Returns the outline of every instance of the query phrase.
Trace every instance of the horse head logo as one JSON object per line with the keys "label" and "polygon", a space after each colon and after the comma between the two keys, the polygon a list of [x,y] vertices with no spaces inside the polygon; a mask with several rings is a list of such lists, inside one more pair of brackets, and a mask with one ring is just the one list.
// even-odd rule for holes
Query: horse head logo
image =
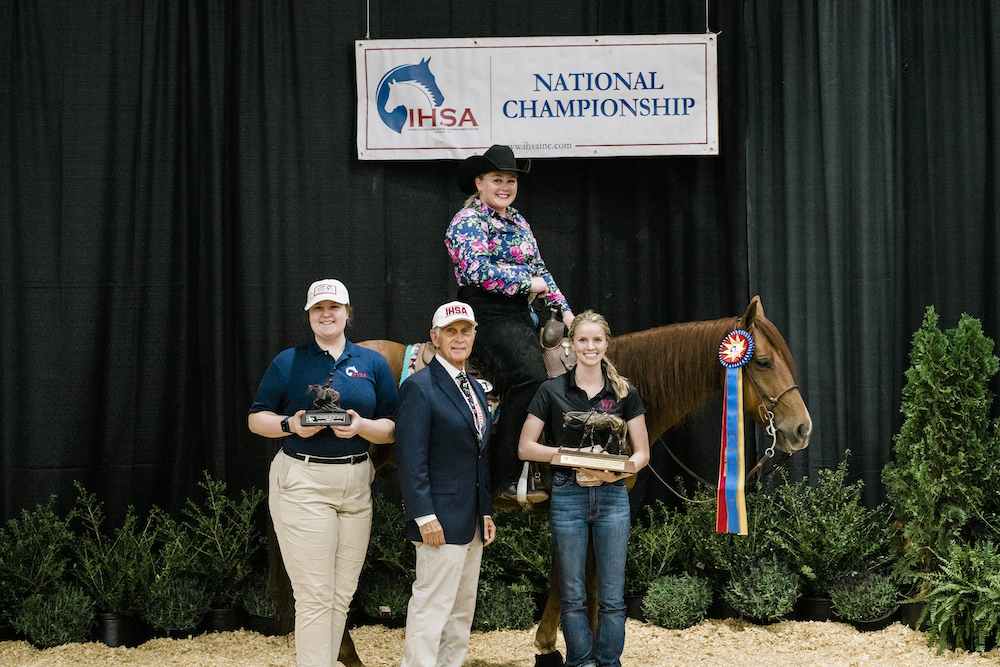
{"label": "horse head logo", "polygon": [[402,65],[392,69],[382,78],[377,89],[377,108],[382,121],[393,130],[400,134],[406,121],[408,107],[418,106],[423,100],[421,96],[430,102],[432,107],[440,107],[445,99],[434,78],[429,68],[429,57],[416,64]]}

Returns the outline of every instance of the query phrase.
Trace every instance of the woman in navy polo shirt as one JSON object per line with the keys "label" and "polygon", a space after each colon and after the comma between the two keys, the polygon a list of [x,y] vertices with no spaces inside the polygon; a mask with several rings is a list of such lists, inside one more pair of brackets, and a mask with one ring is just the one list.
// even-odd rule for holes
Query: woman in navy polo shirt
{"label": "woman in navy polo shirt", "polygon": [[[341,281],[326,278],[310,285],[305,308],[315,340],[281,352],[274,358],[262,379],[248,418],[250,431],[269,438],[284,438],[282,448],[270,465],[268,503],[276,536],[295,597],[295,636],[298,667],[329,667],[336,662],[349,609],[368,548],[372,516],[371,485],[375,472],[368,455],[369,444],[392,443],[395,431],[393,419],[398,389],[385,357],[348,341],[344,330],[352,315],[348,291]],[[350,424],[331,426],[302,426],[301,417],[318,398],[309,386],[325,386],[331,379],[342,406],[351,417]]]}
{"label": "woman in navy polo shirt", "polygon": [[[630,510],[624,473],[553,467],[553,484],[550,511],[550,528],[559,565],[562,625],[567,647],[566,667],[619,667],[625,634],[624,577],[630,522]],[[557,448],[583,448],[615,454],[626,453],[626,432],[631,444],[631,459],[637,472],[649,462],[649,447],[643,405],[634,386],[620,375],[605,355],[611,331],[604,317],[589,310],[575,317],[568,331],[578,362],[572,371],[543,383],[531,402],[520,436],[518,452],[522,460],[550,461]],[[589,543],[593,546],[597,569],[599,614],[596,632],[590,628],[586,611],[585,565]],[[542,433],[555,447],[539,443]]]}

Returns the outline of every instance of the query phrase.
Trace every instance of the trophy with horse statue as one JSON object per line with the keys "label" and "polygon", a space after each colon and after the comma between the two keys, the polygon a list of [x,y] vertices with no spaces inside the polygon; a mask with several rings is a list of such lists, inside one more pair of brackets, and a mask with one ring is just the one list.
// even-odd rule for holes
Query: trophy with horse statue
{"label": "trophy with horse statue", "polygon": [[305,411],[301,418],[301,425],[306,426],[336,426],[349,425],[352,417],[340,406],[340,394],[333,387],[334,372],[331,372],[326,383],[322,385],[318,384],[309,385],[309,393],[315,392],[317,396],[313,404],[313,409]]}
{"label": "trophy with horse statue", "polygon": [[[592,410],[587,412],[577,411],[567,412],[564,416],[564,426],[579,424],[583,427],[583,442],[590,442],[590,446],[577,449],[569,448],[560,448],[553,454],[550,464],[555,465],[577,468],[577,483],[581,486],[593,486],[602,484],[601,479],[588,473],[586,469],[599,470],[620,474],[635,474],[635,467],[629,456],[631,447],[627,437],[627,426],[622,418],[612,414],[600,413]],[[608,431],[606,445],[610,445],[613,438],[617,443],[617,450],[624,453],[613,454],[608,451],[609,447],[596,443],[595,437],[599,431]]]}

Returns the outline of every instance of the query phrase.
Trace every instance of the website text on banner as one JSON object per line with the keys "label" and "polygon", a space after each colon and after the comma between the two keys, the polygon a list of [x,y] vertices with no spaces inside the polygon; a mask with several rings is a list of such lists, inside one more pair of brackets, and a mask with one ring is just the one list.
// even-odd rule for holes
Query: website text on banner
{"label": "website text on banner", "polygon": [[494,144],[510,145],[520,158],[640,155],[719,155],[716,34],[669,35],[417,40],[362,40],[356,42],[358,100],[357,133],[358,158],[363,160],[456,159],[484,151]]}

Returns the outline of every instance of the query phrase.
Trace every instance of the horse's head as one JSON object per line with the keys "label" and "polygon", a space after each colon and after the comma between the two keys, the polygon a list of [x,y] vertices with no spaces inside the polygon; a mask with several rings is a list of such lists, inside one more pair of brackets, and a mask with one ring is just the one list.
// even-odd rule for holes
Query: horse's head
{"label": "horse's head", "polygon": [[437,107],[441,106],[444,101],[444,96],[437,84],[435,76],[430,70],[429,62],[430,57],[423,59],[410,70],[410,74],[413,82],[421,87],[427,96],[432,106]]}
{"label": "horse's head", "polygon": [[401,133],[407,117],[407,109],[420,106],[421,102],[418,100],[410,107],[405,100],[401,100],[398,96],[405,89],[395,84],[405,83],[419,91],[431,107],[440,107],[444,101],[444,96],[437,84],[429,65],[430,58],[425,58],[418,63],[397,66],[386,73],[381,80],[377,88],[377,109],[381,119],[393,131]]}
{"label": "horse's head", "polygon": [[779,450],[791,454],[808,446],[812,428],[812,421],[794,378],[794,363],[790,352],[783,338],[774,325],[765,317],[759,296],[754,296],[741,320],[740,326],[752,335],[754,342],[753,358],[744,366],[745,378],[743,396],[745,409],[752,414],[755,421],[767,427],[772,417],[776,436],[775,445]]}

